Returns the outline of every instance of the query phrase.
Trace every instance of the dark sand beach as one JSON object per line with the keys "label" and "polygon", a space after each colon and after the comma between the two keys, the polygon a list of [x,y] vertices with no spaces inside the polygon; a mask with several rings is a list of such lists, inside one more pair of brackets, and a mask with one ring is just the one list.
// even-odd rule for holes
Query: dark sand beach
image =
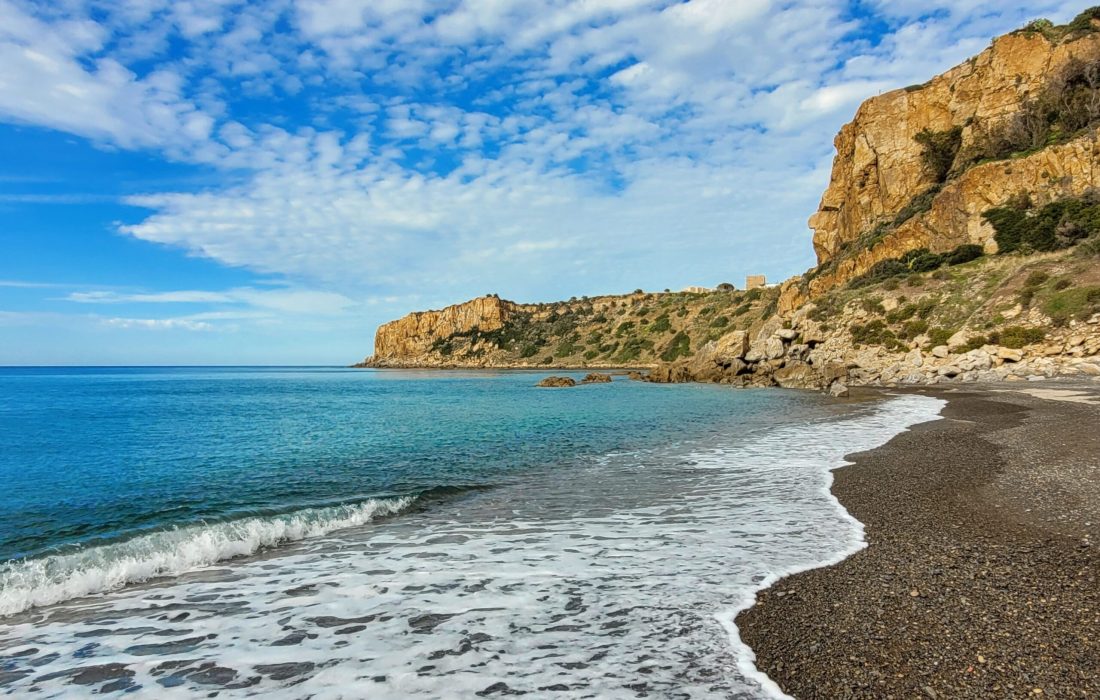
{"label": "dark sand beach", "polygon": [[1100,474],[1100,384],[1041,382],[925,391],[949,401],[940,420],[914,427],[880,448],[848,457],[855,464],[836,471],[833,493],[866,528],[867,548],[835,566],[785,578],[759,596],[758,604],[737,617],[742,637],[757,653],[758,667],[797,698],[1000,698],[1023,697],[1100,698]]}

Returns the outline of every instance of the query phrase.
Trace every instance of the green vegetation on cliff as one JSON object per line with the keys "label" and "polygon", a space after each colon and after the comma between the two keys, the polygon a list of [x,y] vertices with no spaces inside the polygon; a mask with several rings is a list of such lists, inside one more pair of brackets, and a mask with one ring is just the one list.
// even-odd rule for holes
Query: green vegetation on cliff
{"label": "green vegetation on cliff", "polygon": [[736,329],[751,330],[774,313],[777,289],[737,291],[729,284],[720,289],[709,293],[675,292],[649,293],[638,291],[628,295],[584,298],[561,302],[526,306],[509,317],[500,328],[488,332],[477,328],[438,339],[432,344],[427,357],[410,358],[410,363],[445,366],[529,366],[592,367],[645,366],[692,357],[699,348]]}

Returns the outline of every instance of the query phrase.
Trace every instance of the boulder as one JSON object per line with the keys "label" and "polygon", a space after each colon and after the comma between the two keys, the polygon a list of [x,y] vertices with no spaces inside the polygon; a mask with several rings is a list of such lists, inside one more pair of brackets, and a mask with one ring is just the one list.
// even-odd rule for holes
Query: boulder
{"label": "boulder", "polygon": [[957,365],[965,372],[975,370],[984,371],[990,369],[992,365],[992,360],[989,354],[980,349],[976,349],[967,353],[960,358]]}
{"label": "boulder", "polygon": [[1100,376],[1100,366],[1087,362],[1083,362],[1076,365],[1079,372],[1091,376]]}
{"label": "boulder", "polygon": [[906,361],[910,366],[920,368],[923,364],[923,358],[920,348],[915,348],[906,355]]}
{"label": "boulder", "polygon": [[586,384],[599,383],[612,383],[612,375],[603,373],[593,372],[586,375],[582,382]]}
{"label": "boulder", "polygon": [[948,346],[942,345],[934,347],[931,351],[934,356],[938,358],[946,358],[951,354]]}
{"label": "boulder", "polygon": [[572,387],[576,386],[576,382],[572,378],[566,377],[551,376],[543,379],[537,385],[538,387],[547,388],[559,388]]}
{"label": "boulder", "polygon": [[693,372],[689,369],[685,363],[679,362],[678,363],[661,365],[651,370],[646,377],[646,381],[657,383],[684,383],[694,381],[696,378]]}
{"label": "boulder", "polygon": [[645,376],[643,373],[636,370],[632,370],[627,373],[628,379],[634,381],[645,381]]}
{"label": "boulder", "polygon": [[775,335],[780,339],[787,342],[792,342],[798,338],[800,334],[799,331],[792,328],[783,328],[776,331]]}
{"label": "boulder", "polygon": [[829,386],[836,382],[847,384],[849,377],[849,368],[844,364],[836,362],[826,363],[822,371],[822,380],[825,385]]}
{"label": "boulder", "polygon": [[1007,348],[1002,347],[997,350],[997,356],[1004,361],[1016,363],[1022,361],[1023,357],[1023,352],[1017,349]]}
{"label": "boulder", "polygon": [[831,383],[827,390],[830,396],[834,398],[849,398],[850,392],[847,385],[839,381]]}
{"label": "boulder", "polygon": [[801,342],[812,348],[825,342],[826,339],[825,334],[817,324],[811,324],[807,323],[802,330]]}
{"label": "boulder", "polygon": [[969,335],[965,330],[960,330],[954,334],[948,339],[947,344],[948,349],[952,351],[965,345],[969,342]]}
{"label": "boulder", "polygon": [[776,383],[783,388],[796,389],[816,389],[821,387],[821,380],[818,372],[807,364],[796,363],[777,369],[773,376]]}
{"label": "boulder", "polygon": [[787,355],[790,359],[798,361],[805,361],[808,359],[810,351],[810,345],[799,343],[797,344],[792,344],[787,351]]}
{"label": "boulder", "polygon": [[711,355],[715,363],[725,366],[729,365],[735,360],[744,359],[749,351],[749,333],[742,330],[736,330],[721,337],[716,342]]}
{"label": "boulder", "polygon": [[786,350],[783,341],[778,337],[773,336],[765,341],[764,348],[764,359],[771,360],[782,358],[785,354]]}

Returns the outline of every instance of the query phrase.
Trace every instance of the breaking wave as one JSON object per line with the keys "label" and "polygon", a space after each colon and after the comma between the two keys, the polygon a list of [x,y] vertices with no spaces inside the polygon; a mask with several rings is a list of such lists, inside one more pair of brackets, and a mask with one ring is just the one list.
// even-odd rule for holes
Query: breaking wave
{"label": "breaking wave", "polygon": [[74,552],[0,563],[0,616],[15,614],[32,608],[111,590],[158,577],[177,575],[225,560],[252,554],[263,549],[369,523],[377,518],[399,513],[416,501],[416,497],[395,497],[327,507],[307,508],[273,516],[257,516],[217,523],[190,525],[142,535],[120,542],[89,547]]}

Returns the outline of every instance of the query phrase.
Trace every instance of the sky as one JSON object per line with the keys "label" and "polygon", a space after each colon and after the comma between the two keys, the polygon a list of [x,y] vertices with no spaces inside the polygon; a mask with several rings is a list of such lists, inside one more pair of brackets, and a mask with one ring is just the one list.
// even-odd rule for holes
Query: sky
{"label": "sky", "polygon": [[0,365],[349,364],[369,355],[376,325],[416,310],[440,307],[489,293],[524,302],[733,282],[759,272],[778,282],[814,265],[808,220],[828,181],[835,132],[870,95],[924,81],[986,48],[992,38],[1040,16],[1066,22],[1091,2],[940,0],[206,0],[0,0]]}

